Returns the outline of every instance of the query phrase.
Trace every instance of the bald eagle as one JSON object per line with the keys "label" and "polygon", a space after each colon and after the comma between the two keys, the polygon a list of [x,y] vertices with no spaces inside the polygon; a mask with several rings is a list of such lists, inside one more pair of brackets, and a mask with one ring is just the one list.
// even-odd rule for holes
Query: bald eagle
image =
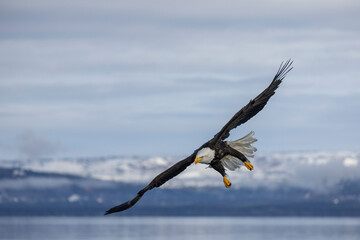
{"label": "bald eagle", "polygon": [[160,186],[180,173],[193,163],[197,164],[198,163],[206,164],[218,172],[222,175],[224,184],[226,188],[230,188],[231,183],[226,176],[226,169],[232,171],[244,165],[250,171],[254,169],[248,157],[252,158],[254,153],[257,149],[250,144],[254,143],[256,140],[253,136],[255,132],[252,131],[242,138],[234,141],[225,141],[225,139],[229,137],[231,130],[246,122],[262,110],[272,95],[274,95],[276,90],[286,75],[292,68],[292,62],[290,59],[281,64],[274,78],[268,87],[234,115],[226,125],[210,140],[194,151],[191,155],[175,164],[155,177],[146,187],[139,191],[134,198],[120,205],[114,207],[106,211],[105,215],[126,210],[136,204],[138,201],[147,191]]}

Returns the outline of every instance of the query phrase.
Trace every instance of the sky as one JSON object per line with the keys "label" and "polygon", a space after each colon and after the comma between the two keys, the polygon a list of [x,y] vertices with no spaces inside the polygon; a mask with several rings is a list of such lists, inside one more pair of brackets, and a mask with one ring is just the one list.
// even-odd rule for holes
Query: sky
{"label": "sky", "polygon": [[263,111],[248,122],[231,133],[230,139],[237,139],[254,129],[258,141],[255,145],[260,153],[302,151],[359,151],[358,143],[360,128],[360,2],[356,0],[334,1],[330,0],[216,1],[156,1],[48,1],[26,0],[10,1],[0,0],[0,158],[68,157],[121,155],[125,156],[144,155],[180,156],[188,155],[216,134],[237,111],[268,86],[282,61],[292,58],[294,67]]}

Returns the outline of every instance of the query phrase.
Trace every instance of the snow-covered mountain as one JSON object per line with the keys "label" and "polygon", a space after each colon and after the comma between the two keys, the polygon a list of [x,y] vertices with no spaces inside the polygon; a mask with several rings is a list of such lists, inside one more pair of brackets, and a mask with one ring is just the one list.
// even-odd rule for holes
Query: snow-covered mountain
{"label": "snow-covered mountain", "polygon": [[[210,207],[212,214],[224,215],[360,215],[360,155],[352,152],[310,152],[306,153],[281,153],[265,155],[258,155],[251,161],[256,168],[251,172],[244,168],[228,173],[232,186],[229,190],[223,186],[222,177],[215,171],[201,164],[189,166],[183,173],[166,183],[159,189],[150,191],[134,208],[123,214],[190,214],[208,215]],[[0,215],[39,215],[69,214],[73,215],[100,214],[108,208],[131,198],[158,174],[182,158],[147,157],[104,157],[102,158],[56,159],[0,160]]]}
{"label": "snow-covered mountain", "polygon": [[[317,190],[325,190],[332,187],[339,182],[345,180],[349,180],[360,179],[360,154],[349,152],[338,152],[334,153],[324,152],[311,152],[307,153],[280,153],[256,156],[252,162],[256,169],[251,172],[244,168],[232,172],[228,170],[229,178],[235,188],[240,188],[244,186],[252,188],[265,187],[292,186]],[[155,176],[182,158],[148,157],[150,158],[128,157],[105,157],[103,158],[59,159],[37,159],[22,161],[13,160],[9,161],[0,161],[0,167],[13,168],[17,168],[14,174],[21,174],[21,170],[29,170],[35,172],[65,174],[102,180],[136,184],[145,184],[152,180]],[[222,179],[220,175],[215,171],[206,168],[206,165],[199,164],[197,165],[192,165],[177,177],[176,177],[163,186],[168,188],[191,187],[223,186]]]}

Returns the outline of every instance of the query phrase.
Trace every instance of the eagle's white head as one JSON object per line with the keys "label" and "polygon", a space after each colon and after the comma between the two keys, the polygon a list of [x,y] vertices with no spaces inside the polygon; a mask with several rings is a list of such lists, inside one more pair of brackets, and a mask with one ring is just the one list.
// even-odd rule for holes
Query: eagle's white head
{"label": "eagle's white head", "polygon": [[200,163],[206,164],[210,164],[210,162],[214,159],[215,155],[215,151],[208,147],[204,148],[202,148],[202,149],[198,151],[195,160],[195,164]]}

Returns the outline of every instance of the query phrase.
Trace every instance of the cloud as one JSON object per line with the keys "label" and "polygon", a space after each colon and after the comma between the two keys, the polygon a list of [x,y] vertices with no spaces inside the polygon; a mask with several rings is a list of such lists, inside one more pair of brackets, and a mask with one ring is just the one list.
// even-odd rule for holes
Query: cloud
{"label": "cloud", "polygon": [[26,157],[33,158],[37,157],[50,156],[58,152],[61,148],[61,144],[58,142],[53,142],[37,136],[31,131],[29,129],[18,135],[18,149],[20,153],[25,155]]}
{"label": "cloud", "polygon": [[[271,112],[266,107],[260,117],[254,119],[254,130],[266,126],[265,140],[277,136],[281,138],[292,138],[300,149],[307,149],[310,145],[295,140],[315,137],[302,134],[316,132],[318,126],[325,125],[333,130],[335,135],[344,136],[344,132],[355,132],[359,128],[355,121],[360,115],[353,103],[360,102],[360,68],[360,31],[359,1],[294,1],[290,4],[282,0],[268,1],[196,1],[188,5],[182,1],[106,1],[100,3],[96,1],[49,1],[46,5],[41,1],[10,1],[1,3],[0,40],[0,129],[4,134],[0,137],[0,141],[5,142],[18,133],[18,129],[33,129],[37,132],[51,132],[68,147],[101,153],[127,152],[131,154],[139,149],[132,144],[142,145],[141,153],[164,153],[162,149],[167,149],[168,153],[180,154],[212,135],[241,107],[262,90],[272,78],[281,61],[291,57],[295,60],[294,68],[270,103]],[[275,151],[284,150],[286,144],[269,144],[267,148]],[[342,143],[344,149],[354,145],[354,136]],[[327,141],[314,148],[332,147],[333,143]],[[343,112],[352,112],[351,118],[341,118]],[[283,129],[291,129],[292,135]],[[270,131],[274,125],[278,129]],[[44,134],[44,138],[53,138]]]}

